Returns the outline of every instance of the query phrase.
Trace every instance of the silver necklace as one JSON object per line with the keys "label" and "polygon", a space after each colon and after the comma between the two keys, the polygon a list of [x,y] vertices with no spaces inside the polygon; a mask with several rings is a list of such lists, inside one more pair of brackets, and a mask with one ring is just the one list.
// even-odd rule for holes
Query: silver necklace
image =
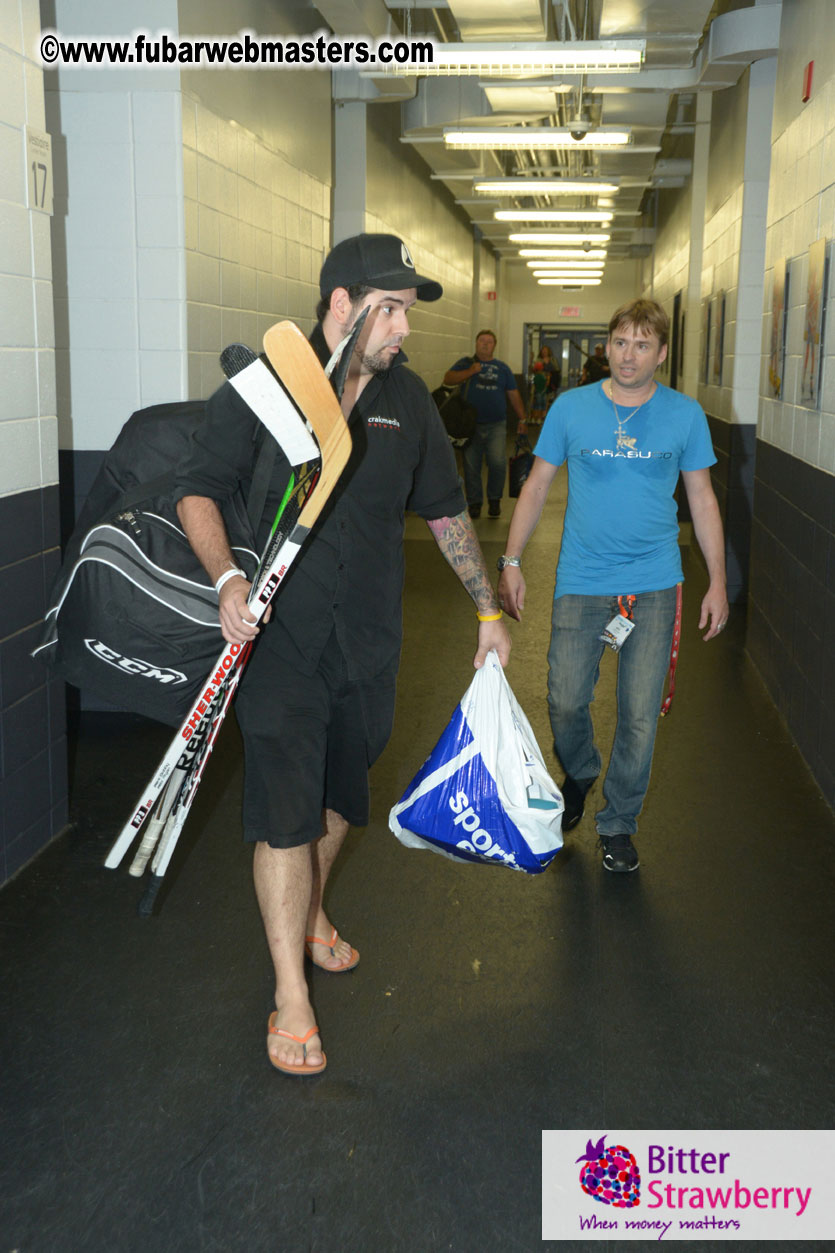
{"label": "silver necklace", "polygon": [[653,392],[630,413],[623,418],[619,415],[617,406],[612,395],[609,397],[612,404],[616,420],[618,424],[617,430],[613,433],[616,435],[616,450],[627,449],[634,449],[637,442],[635,438],[630,438],[625,434],[623,429],[625,425],[643,406],[651,397],[655,389],[653,389]]}

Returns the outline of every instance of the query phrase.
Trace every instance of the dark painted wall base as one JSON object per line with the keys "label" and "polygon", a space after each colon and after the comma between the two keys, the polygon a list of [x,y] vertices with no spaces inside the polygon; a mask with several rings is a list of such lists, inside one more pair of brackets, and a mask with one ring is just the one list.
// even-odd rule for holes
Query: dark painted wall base
{"label": "dark painted wall base", "polygon": [[754,486],[756,443],[756,427],[751,424],[743,425],[730,423],[707,415],[717,461],[712,470],[712,478],[725,530],[727,572],[729,601],[733,604],[744,603],[748,594],[750,549]]}
{"label": "dark painted wall base", "polygon": [[50,678],[47,670],[29,655],[40,637],[49,590],[60,563],[58,488],[48,487],[0,498],[0,883],[5,882],[49,842],[68,823],[65,685]]}
{"label": "dark painted wall base", "polygon": [[835,654],[832,647],[835,625],[835,477],[793,457],[761,440],[757,444],[747,648],[829,804],[835,808],[835,710],[831,696],[835,688]]}
{"label": "dark painted wall base", "polygon": [[[75,522],[85,502],[105,455],[105,451],[91,450],[71,451],[62,449],[59,453],[60,492],[61,504],[61,543],[64,548],[74,529]],[[68,711],[72,714],[83,712],[123,712],[93,694],[82,691],[71,685],[66,686]]]}

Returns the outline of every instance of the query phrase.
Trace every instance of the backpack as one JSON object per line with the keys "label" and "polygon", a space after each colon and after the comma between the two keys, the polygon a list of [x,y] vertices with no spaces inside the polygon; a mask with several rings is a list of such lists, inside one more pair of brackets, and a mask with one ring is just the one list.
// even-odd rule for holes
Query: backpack
{"label": "backpack", "polygon": [[[223,644],[218,615],[218,597],[179,522],[173,498],[176,468],[189,454],[191,437],[205,416],[205,400],[163,404],[136,411],[125,424],[99,470],[66,549],[64,560],[51,590],[41,641],[33,653],[59,677],[119,707],[178,727],[193,704]],[[237,564],[252,578],[259,563],[254,540],[277,447],[259,423],[256,437],[262,440],[246,506],[241,489],[220,506]]]}
{"label": "backpack", "polygon": [[450,387],[442,385],[431,392],[451,442],[454,446],[465,446],[474,435],[477,421],[477,409],[465,399],[466,384],[460,384]]}

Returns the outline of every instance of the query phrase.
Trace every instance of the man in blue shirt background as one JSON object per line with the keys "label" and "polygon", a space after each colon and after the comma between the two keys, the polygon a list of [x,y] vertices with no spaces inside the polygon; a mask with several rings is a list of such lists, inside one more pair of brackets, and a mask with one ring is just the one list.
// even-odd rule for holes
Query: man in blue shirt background
{"label": "man in blue shirt background", "polygon": [[500,517],[506,462],[506,396],[518,418],[518,433],[526,430],[526,415],[514,375],[507,364],[493,357],[497,341],[494,331],[484,329],[477,334],[474,358],[462,357],[446,372],[443,382],[445,386],[461,385],[463,398],[477,410],[476,432],[463,451],[465,487],[470,516],[476,519],[480,515],[483,501],[482,460],[486,456],[488,468],[487,493],[490,517]]}
{"label": "man in blue shirt background", "polygon": [[728,617],[723,528],[708,469],[715,459],[704,412],[694,399],[656,383],[654,373],[667,356],[668,318],[662,307],[652,300],[635,300],[617,310],[609,323],[608,355],[611,377],[561,394],[549,411],[536,450],[535,462],[514,510],[504,556],[500,560],[499,596],[505,612],[519,621],[526,596],[520,556],[537,523],[558,467],[568,464],[568,496],[552,613],[548,697],[555,750],[565,771],[563,829],[568,830],[582,819],[585,797],[602,769],[590,713],[606,632],[619,643],[616,732],[603,787],[603,806],[595,815],[605,870],[632,871],[640,864],[632,840],[649,782],[654,742],[676,615],[677,586],[682,580],[675,490],[680,474],[711,584],[701,603],[699,626],[707,641],[723,630]]}

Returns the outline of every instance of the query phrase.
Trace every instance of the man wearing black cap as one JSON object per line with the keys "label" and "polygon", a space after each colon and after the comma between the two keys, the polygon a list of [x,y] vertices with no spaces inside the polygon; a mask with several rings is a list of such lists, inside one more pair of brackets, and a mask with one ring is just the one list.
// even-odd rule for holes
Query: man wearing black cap
{"label": "man wearing black cap", "polygon": [[[263,634],[244,675],[236,706],[245,746],[244,837],[255,844],[254,881],[276,974],[275,1012],[268,1021],[268,1055],[275,1068],[294,1075],[318,1074],[326,1064],[304,973],[304,955],[327,972],[342,973],[356,967],[360,954],[338,935],[323,907],[324,885],[349,826],[368,823],[368,770],[384,748],[390,734],[401,639],[402,542],[405,509],[424,516],[441,551],[475,602],[479,623],[476,668],[494,647],[505,664],[511,647],[459,483],[451,447],[427,388],[404,364],[403,341],[409,332],[408,312],[417,299],[435,301],[443,294],[440,284],[417,274],[406,246],[395,236],[367,233],[340,242],[325,259],[320,278],[319,322],[310,340],[323,364],[366,307],[369,311],[346,382],[341,404],[352,433],[353,451],[340,483],[281,590],[274,617],[260,633],[246,604],[249,583],[239,574],[225,579],[219,593],[221,627],[228,642],[242,642]],[[215,503],[251,476],[254,418],[228,383],[211,397],[207,419],[195,437],[193,454],[179,476],[180,515],[191,542],[214,582],[236,567]],[[278,457],[258,539],[262,546],[287,480],[287,465]]]}

